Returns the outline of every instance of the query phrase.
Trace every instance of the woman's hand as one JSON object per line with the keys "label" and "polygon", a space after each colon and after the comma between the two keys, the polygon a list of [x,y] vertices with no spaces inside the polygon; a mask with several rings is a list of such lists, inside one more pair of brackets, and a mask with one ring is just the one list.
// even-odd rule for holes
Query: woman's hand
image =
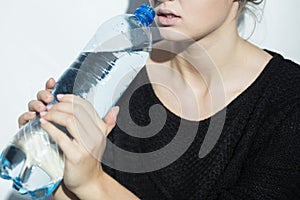
{"label": "woman's hand", "polygon": [[[34,119],[38,113],[42,112],[47,110],[47,109],[46,105],[54,100],[54,98],[52,94],[51,93],[53,89],[56,82],[53,78],[51,78],[46,82],[45,86],[45,90],[42,90],[38,92],[37,96],[37,100],[31,100],[28,104],[28,109],[29,111],[22,114],[18,119],[18,124],[20,128],[25,125],[28,121]],[[55,198],[62,200],[67,200],[71,199],[73,200],[77,199],[77,197],[65,188],[63,184],[60,184],[58,188],[56,190]]]}
{"label": "woman's hand", "polygon": [[54,86],[56,82],[55,81],[53,78],[50,78],[46,83],[45,90],[39,91],[37,95],[37,100],[33,100],[28,103],[28,109],[29,111],[24,113],[18,118],[18,122],[19,128],[25,125],[28,121],[33,119],[36,117],[36,113],[38,113],[46,110],[46,105],[54,100],[54,98],[51,93]]}
{"label": "woman's hand", "polygon": [[[103,197],[102,199],[137,199],[137,197],[112,178],[102,171],[100,162],[106,143],[106,137],[115,125],[117,115],[119,108],[117,107],[110,110],[103,122],[96,113],[92,105],[80,98],[70,95],[59,96],[59,103],[47,108],[46,105],[54,100],[54,98],[51,93],[56,81],[52,78],[47,81],[45,90],[39,92],[37,96],[37,100],[30,101],[28,105],[29,111],[20,116],[18,121],[20,127],[24,125],[30,120],[36,117],[36,112],[42,115],[42,121],[41,126],[48,131],[54,140],[59,144],[65,155],[66,161],[64,176],[63,181],[53,194],[55,199],[66,200],[86,199],[93,199]],[[49,121],[52,121],[67,127],[66,128],[75,139],[70,140],[67,136],[51,124]]]}
{"label": "woman's hand", "polygon": [[[72,95],[66,94],[68,95],[58,95],[57,98],[59,102],[47,108],[47,111],[40,112],[41,118],[41,125],[58,144],[64,153],[66,158],[65,162],[64,181],[65,186],[81,198],[80,195],[86,191],[90,191],[90,188],[94,188],[103,175],[103,173],[100,162],[106,145],[106,137],[115,125],[119,108],[115,107],[110,110],[104,120],[101,120],[91,104],[82,98]],[[65,134],[49,122],[53,122],[61,125],[65,127],[73,137],[73,141]]]}

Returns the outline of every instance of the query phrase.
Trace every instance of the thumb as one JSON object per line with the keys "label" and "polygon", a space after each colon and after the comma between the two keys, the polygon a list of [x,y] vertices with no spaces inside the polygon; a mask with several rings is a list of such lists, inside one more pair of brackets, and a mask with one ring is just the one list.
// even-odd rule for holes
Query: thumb
{"label": "thumb", "polygon": [[114,106],[116,107],[111,108],[107,114],[104,119],[105,124],[107,125],[107,129],[106,136],[109,134],[114,127],[116,123],[118,114],[119,112],[119,106]]}

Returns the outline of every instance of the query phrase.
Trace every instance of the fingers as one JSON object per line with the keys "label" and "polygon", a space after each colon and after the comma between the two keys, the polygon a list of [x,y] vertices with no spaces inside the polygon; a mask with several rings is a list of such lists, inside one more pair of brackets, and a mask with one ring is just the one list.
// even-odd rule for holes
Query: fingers
{"label": "fingers", "polygon": [[40,113],[41,117],[42,117],[48,121],[54,122],[59,124],[67,128],[71,135],[78,141],[79,136],[89,138],[96,138],[100,135],[106,132],[107,127],[103,121],[99,117],[91,104],[79,97],[72,95],[58,95],[57,98],[59,101],[59,103],[47,107],[48,112],[44,111]]}
{"label": "fingers", "polygon": [[37,100],[33,100],[28,103],[28,110],[31,112],[27,112],[23,114],[18,118],[18,123],[20,129],[23,125],[24,125],[30,120],[36,117],[36,112],[40,113],[41,112],[46,111],[47,109],[45,104],[47,104],[53,101],[54,99],[53,94],[52,96],[51,92],[56,82],[53,78],[50,78],[46,83],[46,90],[41,90],[43,91],[38,92],[37,96]]}
{"label": "fingers", "polygon": [[46,86],[46,90],[39,91],[37,95],[37,100],[33,100],[28,103],[28,110],[33,112],[41,112],[46,110],[46,105],[44,104],[48,104],[51,103],[54,99],[53,94],[52,96],[51,91],[55,84],[55,80],[52,78],[51,78],[47,81]]}
{"label": "fingers", "polygon": [[73,157],[71,156],[77,153],[76,147],[69,137],[61,131],[48,121],[43,118],[40,119],[41,126],[52,138],[59,146],[67,157]]}
{"label": "fingers", "polygon": [[37,99],[45,104],[48,104],[54,100],[54,98],[52,94],[51,95],[52,89],[53,89],[56,82],[55,81],[53,78],[51,78],[46,82],[45,89],[46,90],[43,90],[39,91],[37,95]]}
{"label": "fingers", "polygon": [[44,90],[40,91],[39,91],[37,95],[37,99],[42,102],[46,104],[47,104],[53,101],[54,99],[54,98],[50,91]]}
{"label": "fingers", "polygon": [[106,133],[107,129],[107,127],[105,123],[101,119],[95,110],[92,104],[78,96],[66,94],[67,95],[63,95],[59,94],[61,95],[57,95],[57,99],[58,99],[60,103],[69,103],[73,105],[73,109],[72,111],[73,113],[81,124],[85,124],[85,127],[88,127],[88,125],[92,126],[96,126],[99,127],[102,133]]}
{"label": "fingers", "polygon": [[24,125],[30,120],[34,119],[36,117],[36,113],[34,112],[27,112],[23,114],[18,118],[18,125],[20,129],[23,125]]}
{"label": "fingers", "polygon": [[51,91],[53,90],[51,89],[53,89],[56,82],[53,78],[50,78],[46,83],[45,88],[46,90]]}
{"label": "fingers", "polygon": [[47,105],[45,105],[41,102],[37,100],[31,100],[28,104],[28,110],[31,112],[38,112],[38,113],[46,110],[47,109],[46,106]]}
{"label": "fingers", "polygon": [[62,126],[66,127],[66,128],[71,135],[72,135],[75,140],[78,140],[78,136],[77,133],[83,131],[75,117],[72,115],[67,113],[54,110],[51,110],[51,112],[41,112],[40,115],[42,118],[48,121],[54,122]]}
{"label": "fingers", "polygon": [[[101,127],[100,128],[102,133],[106,136],[111,132],[116,123],[117,116],[119,112],[119,108],[120,107],[116,106],[110,109],[105,118],[103,122],[95,111],[92,105],[88,102],[77,96],[71,95],[63,95],[59,94],[61,95],[57,95],[57,99],[60,101],[60,105],[55,105],[56,109],[61,111],[64,110],[68,112],[69,113],[73,112],[77,117],[78,121],[82,123],[83,124],[90,124],[90,127],[97,126]],[[72,107],[68,106],[63,102],[72,104],[73,105]],[[92,125],[91,122],[95,122]],[[82,114],[77,114],[75,113],[80,113]],[[89,116],[86,115],[88,114]]]}
{"label": "fingers", "polygon": [[[40,114],[42,119],[41,123],[46,124],[49,122],[53,122],[65,127],[73,137],[75,143],[83,148],[96,159],[100,160],[104,150],[105,144],[105,140],[104,131],[106,131],[107,127],[104,122],[96,115],[90,113],[96,113],[91,104],[79,97],[72,95],[58,95],[59,103],[53,105],[48,108],[48,112],[41,112]],[[49,129],[45,129],[51,136],[53,135],[49,131],[53,131],[57,130],[48,124]],[[98,122],[100,119],[105,126],[101,127]],[[58,132],[62,134],[66,135],[65,134],[60,131]],[[55,138],[52,139],[56,140]]]}

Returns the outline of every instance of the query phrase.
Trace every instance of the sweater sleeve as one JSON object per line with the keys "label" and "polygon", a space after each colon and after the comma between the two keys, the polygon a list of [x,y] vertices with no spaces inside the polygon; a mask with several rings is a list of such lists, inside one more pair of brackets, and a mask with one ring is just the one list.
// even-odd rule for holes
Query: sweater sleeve
{"label": "sweater sleeve", "polygon": [[300,102],[297,102],[292,105],[286,105],[284,109],[280,110],[280,115],[275,115],[262,129],[258,134],[263,136],[263,143],[261,139],[254,140],[254,146],[260,146],[259,150],[256,149],[253,158],[249,159],[246,163],[241,172],[239,179],[236,184],[227,188],[225,187],[219,190],[218,197],[213,199],[231,200],[236,199],[261,199],[300,200],[300,106]]}

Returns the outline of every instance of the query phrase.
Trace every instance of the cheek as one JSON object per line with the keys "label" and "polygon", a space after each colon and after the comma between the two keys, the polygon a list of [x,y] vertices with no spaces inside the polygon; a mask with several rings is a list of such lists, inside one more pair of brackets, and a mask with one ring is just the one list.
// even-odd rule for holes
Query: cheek
{"label": "cheek", "polygon": [[195,35],[202,36],[206,35],[213,31],[222,25],[226,19],[228,15],[230,9],[230,5],[228,0],[194,0],[192,1],[199,1],[193,5],[185,4],[183,8],[186,11],[183,20],[182,26],[182,30],[194,38]]}

